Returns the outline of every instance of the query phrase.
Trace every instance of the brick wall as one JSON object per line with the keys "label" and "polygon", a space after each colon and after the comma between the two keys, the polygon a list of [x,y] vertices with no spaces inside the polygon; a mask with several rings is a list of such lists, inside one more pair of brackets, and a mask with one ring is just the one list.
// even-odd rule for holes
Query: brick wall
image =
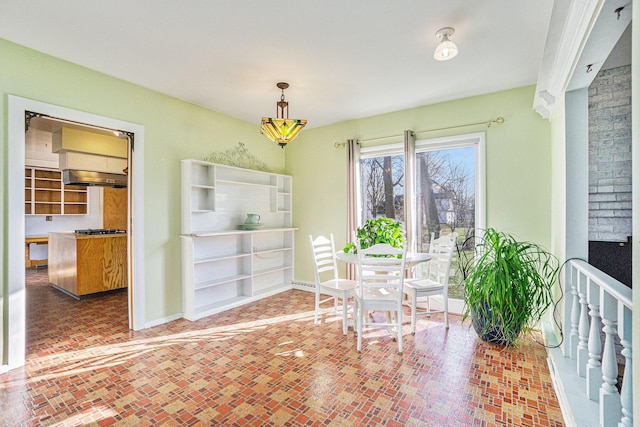
{"label": "brick wall", "polygon": [[632,207],[631,132],[631,66],[624,66],[601,71],[596,77],[589,89],[589,241],[626,242],[632,231],[631,211]]}

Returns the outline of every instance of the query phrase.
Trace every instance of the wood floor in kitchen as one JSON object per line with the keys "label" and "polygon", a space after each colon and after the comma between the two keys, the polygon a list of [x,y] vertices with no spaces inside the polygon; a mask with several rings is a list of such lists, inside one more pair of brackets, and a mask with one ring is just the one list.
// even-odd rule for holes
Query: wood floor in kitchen
{"label": "wood floor in kitchen", "polygon": [[128,330],[126,291],[77,302],[47,285],[46,269],[28,269],[27,274],[27,358],[25,367],[0,375],[0,412],[3,425],[65,426],[90,425],[158,426],[162,425],[285,426],[563,426],[562,416],[548,372],[545,349],[529,340],[515,350],[502,350],[479,341],[474,332],[455,315],[446,331],[439,316],[420,319],[416,336],[410,334],[410,324],[404,323],[405,353],[400,356],[386,329],[372,330],[365,335],[362,353],[357,354],[355,334],[342,335],[339,316],[327,315],[319,326],[313,324],[313,293],[293,290],[195,322],[179,320],[138,332]]}

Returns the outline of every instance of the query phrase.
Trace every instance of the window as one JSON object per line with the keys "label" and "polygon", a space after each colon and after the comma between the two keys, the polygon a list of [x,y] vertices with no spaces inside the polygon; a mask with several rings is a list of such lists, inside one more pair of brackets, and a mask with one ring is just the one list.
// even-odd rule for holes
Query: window
{"label": "window", "polygon": [[373,218],[384,217],[392,218],[402,222],[404,218],[404,155],[401,151],[396,153],[390,152],[380,154],[375,152],[370,157],[363,153],[361,163],[361,198],[363,205],[361,209],[362,216],[361,223]]}
{"label": "window", "polygon": [[484,134],[474,134],[450,138],[416,141],[416,201],[417,247],[419,251],[427,251],[432,238],[436,238],[453,233],[457,235],[457,250],[454,254],[453,258],[449,292],[451,299],[463,299],[463,276],[460,266],[464,264],[467,257],[473,257],[475,229],[485,227],[484,170]]}
{"label": "window", "polygon": [[[452,233],[457,233],[458,249],[454,255],[450,285],[450,298],[462,299],[463,294],[462,273],[459,268],[461,261],[458,257],[473,257],[475,229],[485,227],[484,133],[478,133],[444,138],[415,141],[415,177],[406,177],[404,146],[400,144],[362,148],[360,165],[361,223],[368,219],[384,216],[416,224],[415,247],[419,252],[428,252],[431,239]],[[415,180],[415,194],[409,194],[411,186],[405,186],[405,179]],[[405,212],[405,197],[415,201],[411,211]]]}

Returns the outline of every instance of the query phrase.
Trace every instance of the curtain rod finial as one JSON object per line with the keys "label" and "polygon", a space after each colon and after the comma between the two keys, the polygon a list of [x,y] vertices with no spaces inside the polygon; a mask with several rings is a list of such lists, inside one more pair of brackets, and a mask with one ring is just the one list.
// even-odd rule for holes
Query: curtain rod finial
{"label": "curtain rod finial", "polygon": [[501,115],[494,120],[487,122],[487,127],[491,127],[492,124],[496,124],[501,125],[503,124],[505,120],[504,119]]}

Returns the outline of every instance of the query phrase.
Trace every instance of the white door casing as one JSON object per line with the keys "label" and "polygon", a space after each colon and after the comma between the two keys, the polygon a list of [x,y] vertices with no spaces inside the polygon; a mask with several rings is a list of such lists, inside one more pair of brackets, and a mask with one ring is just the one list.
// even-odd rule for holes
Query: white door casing
{"label": "white door casing", "polygon": [[95,126],[131,132],[135,135],[135,150],[130,152],[130,213],[132,222],[129,226],[129,286],[128,290],[129,304],[129,327],[137,331],[145,327],[144,240],[144,126],[15,96],[9,94],[8,101],[8,192],[7,260],[8,282],[5,306],[7,315],[2,334],[6,336],[7,348],[4,349],[6,364],[1,367],[0,371],[23,366],[25,362],[26,330],[24,257],[23,252],[25,233],[24,200],[25,136],[25,111],[31,111],[63,119]]}

